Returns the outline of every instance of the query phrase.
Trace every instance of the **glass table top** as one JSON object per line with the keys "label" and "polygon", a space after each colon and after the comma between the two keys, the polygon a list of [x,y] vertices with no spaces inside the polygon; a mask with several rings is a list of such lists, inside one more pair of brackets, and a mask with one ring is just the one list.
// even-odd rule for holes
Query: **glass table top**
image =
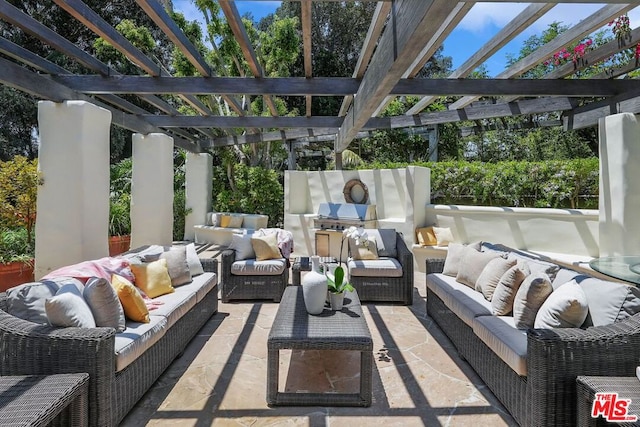
{"label": "glass table top", "polygon": [[589,263],[591,268],[599,272],[612,277],[639,285],[640,285],[640,256],[613,256],[609,257],[602,257],[594,259]]}

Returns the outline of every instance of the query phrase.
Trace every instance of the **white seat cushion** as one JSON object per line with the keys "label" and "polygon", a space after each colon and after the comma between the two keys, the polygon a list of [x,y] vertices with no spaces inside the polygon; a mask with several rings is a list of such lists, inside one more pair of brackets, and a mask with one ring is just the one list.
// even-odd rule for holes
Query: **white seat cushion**
{"label": "white seat cushion", "polygon": [[527,335],[526,330],[520,330],[515,327],[515,323],[513,317],[509,316],[481,316],[475,318],[472,326],[475,334],[498,356],[520,376],[527,376]]}
{"label": "white seat cushion", "polygon": [[286,260],[282,258],[280,259],[275,259],[260,261],[253,259],[238,261],[234,262],[231,267],[231,273],[234,275],[281,275],[286,267]]}
{"label": "white seat cushion", "polygon": [[491,315],[491,303],[484,298],[483,294],[463,284],[456,281],[454,277],[448,276],[440,273],[427,275],[427,287],[431,290],[443,301],[445,305],[461,319],[471,327],[476,316],[482,316]]}
{"label": "white seat cushion", "polygon": [[190,309],[194,307],[197,301],[195,289],[183,289],[183,287],[178,287],[175,292],[157,297],[152,300],[156,303],[162,303],[158,307],[150,310],[150,315],[159,316],[164,316],[167,320],[167,328],[172,327],[184,314],[188,313]]}
{"label": "white seat cushion", "polygon": [[167,330],[167,318],[163,316],[150,315],[150,323],[142,323],[127,321],[125,331],[115,335],[116,371],[121,371],[134,361],[161,338],[164,336]]}
{"label": "white seat cushion", "polygon": [[216,273],[206,272],[198,276],[192,277],[192,282],[182,286],[176,289],[177,290],[194,291],[196,294],[196,302],[202,301],[207,294],[217,285],[218,279]]}
{"label": "white seat cushion", "polygon": [[403,273],[402,266],[397,259],[393,258],[381,257],[374,260],[349,260],[348,264],[349,274],[350,276],[363,277],[402,277]]}

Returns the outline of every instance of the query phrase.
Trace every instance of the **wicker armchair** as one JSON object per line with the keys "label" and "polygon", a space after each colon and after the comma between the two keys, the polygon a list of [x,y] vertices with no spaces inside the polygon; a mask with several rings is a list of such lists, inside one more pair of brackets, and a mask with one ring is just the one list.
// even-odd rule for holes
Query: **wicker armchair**
{"label": "wicker armchair", "polygon": [[[396,259],[402,267],[402,275],[399,277],[391,277],[383,275],[370,275],[366,274],[360,275],[355,267],[362,262],[349,260],[349,280],[356,290],[361,301],[394,302],[410,305],[413,303],[413,293],[414,283],[413,254],[408,248],[401,233],[395,232],[396,240],[395,242],[397,254]],[[366,264],[375,263],[377,260],[366,261]]]}
{"label": "wicker armchair", "polygon": [[[222,252],[221,261],[221,302],[227,302],[231,300],[252,299],[270,299],[275,302],[279,302],[286,286],[289,280],[289,271],[286,260],[283,257],[284,267],[282,272],[278,274],[234,274],[233,269],[233,265],[236,260],[236,251],[232,250],[226,250]],[[257,263],[269,261],[259,261],[251,260]]]}

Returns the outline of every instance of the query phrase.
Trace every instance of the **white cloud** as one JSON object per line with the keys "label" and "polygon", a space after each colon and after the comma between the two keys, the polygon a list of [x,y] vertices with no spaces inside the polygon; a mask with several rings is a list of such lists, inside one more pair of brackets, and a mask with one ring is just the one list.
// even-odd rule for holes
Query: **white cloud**
{"label": "white cloud", "polygon": [[[527,4],[503,3],[477,3],[460,23],[460,28],[476,33],[489,32],[494,32],[508,23],[526,8]],[[526,30],[524,34],[538,34],[547,28],[553,22],[559,22],[565,25],[572,26],[595,12],[605,5],[599,4],[559,4],[554,7]],[[640,26],[640,6],[629,12],[630,23],[633,28]]]}

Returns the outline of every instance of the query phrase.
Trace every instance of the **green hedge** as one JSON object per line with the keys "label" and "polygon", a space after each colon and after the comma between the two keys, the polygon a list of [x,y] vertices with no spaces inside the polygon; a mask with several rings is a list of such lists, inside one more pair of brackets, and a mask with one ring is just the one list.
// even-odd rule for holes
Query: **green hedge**
{"label": "green hedge", "polygon": [[[520,162],[514,161],[490,163],[455,161],[449,162],[435,162],[413,163],[412,166],[423,166],[431,169],[431,186],[432,202],[440,204],[456,204],[524,207],[540,207],[598,209],[599,162],[597,158],[536,162]],[[410,165],[397,163],[372,163],[364,168],[401,168]]]}

